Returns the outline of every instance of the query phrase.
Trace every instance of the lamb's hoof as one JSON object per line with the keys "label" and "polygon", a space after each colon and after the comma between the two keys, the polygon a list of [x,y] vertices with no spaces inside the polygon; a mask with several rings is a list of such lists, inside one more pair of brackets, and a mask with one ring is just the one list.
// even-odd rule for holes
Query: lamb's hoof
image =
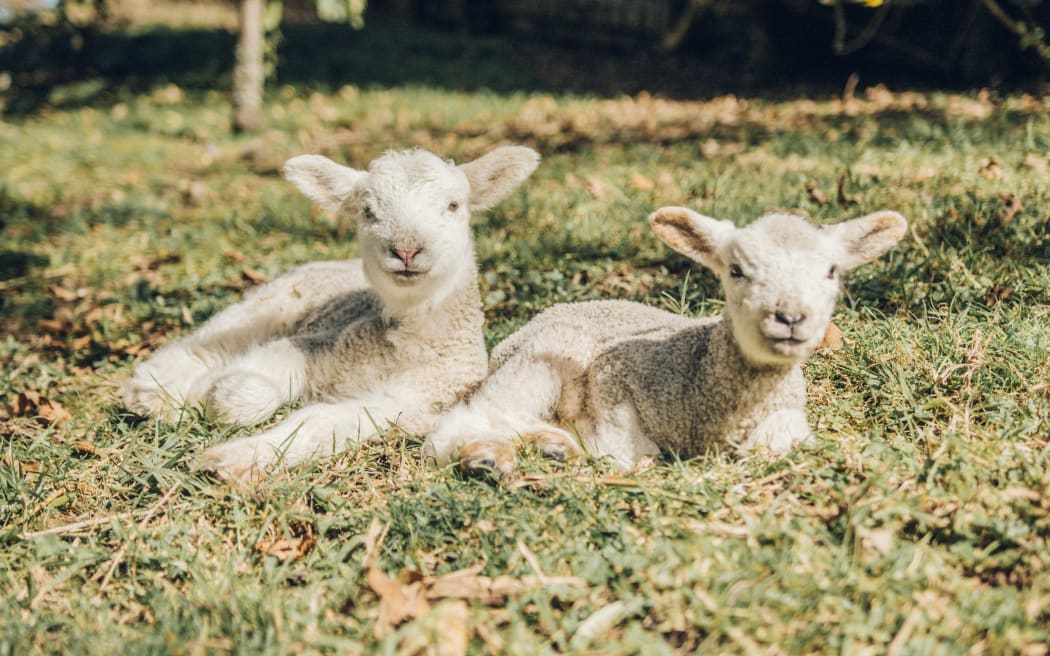
{"label": "lamb's hoof", "polygon": [[244,448],[232,449],[230,444],[210,448],[196,458],[191,466],[192,470],[205,473],[223,481],[245,487],[254,487],[264,480],[265,472],[251,452],[246,453]]}
{"label": "lamb's hoof", "polygon": [[122,388],[120,394],[124,407],[135,416],[146,418],[157,418],[168,423],[177,420],[182,411],[180,402],[167,393],[152,381],[143,382],[134,378],[127,381]]}
{"label": "lamb's hoof", "polygon": [[512,473],[516,466],[516,456],[513,444],[504,441],[490,440],[475,441],[462,447],[459,454],[459,470],[469,476],[481,476],[491,478],[497,481]]}
{"label": "lamb's hoof", "polygon": [[537,448],[543,457],[561,462],[575,461],[583,455],[576,441],[560,433],[549,431],[543,431],[526,436],[526,440]]}

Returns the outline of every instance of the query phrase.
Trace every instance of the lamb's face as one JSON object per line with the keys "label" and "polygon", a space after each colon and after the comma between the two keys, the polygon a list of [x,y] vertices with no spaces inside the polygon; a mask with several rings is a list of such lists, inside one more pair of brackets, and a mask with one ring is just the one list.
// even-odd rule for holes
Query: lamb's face
{"label": "lamb's face", "polygon": [[474,259],[469,220],[470,187],[466,177],[458,168],[425,151],[411,151],[400,153],[388,153],[372,163],[367,174],[347,201],[347,209],[357,217],[357,233],[365,272],[376,291],[390,308],[414,306],[426,300],[438,302],[445,296],[444,290],[453,290],[474,272]]}
{"label": "lamb's face", "polygon": [[476,273],[469,221],[471,211],[488,208],[508,196],[535,168],[540,157],[529,148],[509,146],[499,148],[471,162],[456,166],[420,149],[386,153],[374,161],[366,172],[339,165],[319,155],[305,155],[289,159],[283,172],[303,193],[328,210],[350,214],[356,218],[364,272],[380,298],[387,316],[397,316],[416,308],[434,307],[471,280]]}
{"label": "lamb's face", "polygon": [[879,257],[904,235],[908,223],[896,212],[884,211],[818,229],[796,215],[769,214],[738,230],[731,222],[706,217],[686,208],[668,207],[656,211],[648,218],[652,227],[668,245],[710,268],[719,276],[726,294],[726,311],[736,340],[744,356],[756,365],[789,366],[807,358],[820,343],[830,322],[833,309],[840,290],[839,274]]}
{"label": "lamb's face", "polygon": [[785,215],[769,215],[736,232],[720,251],[725,266],[719,273],[726,296],[726,311],[731,321],[734,335],[745,356],[756,364],[789,365],[807,358],[820,343],[831,320],[831,316],[840,291],[839,272],[842,266],[838,244],[827,234],[796,217]]}

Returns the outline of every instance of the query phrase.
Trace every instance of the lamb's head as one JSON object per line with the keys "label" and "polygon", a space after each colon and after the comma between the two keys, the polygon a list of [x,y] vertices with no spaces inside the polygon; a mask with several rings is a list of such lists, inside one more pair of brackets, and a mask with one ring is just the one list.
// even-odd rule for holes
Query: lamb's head
{"label": "lamb's head", "polygon": [[356,217],[358,238],[365,273],[380,298],[387,316],[396,316],[422,306],[435,306],[464,284],[471,284],[475,269],[472,235],[469,224],[470,212],[491,207],[511,193],[537,167],[539,156],[535,151],[523,147],[510,146],[497,148],[476,160],[457,166],[421,149],[388,152],[372,162],[366,172],[343,166],[317,154],[291,158],[284,166],[285,176],[310,198],[324,208]]}
{"label": "lamb's head", "polygon": [[797,216],[771,213],[742,228],[680,207],[665,207],[648,217],[653,230],[672,248],[713,270],[721,280],[726,297],[726,311],[736,340],[744,356],[756,366],[786,366],[802,361],[816,349],[827,330],[840,289],[839,275],[877,258],[895,244],[905,233],[907,224],[903,216],[893,211],[882,211],[837,224],[817,227]]}

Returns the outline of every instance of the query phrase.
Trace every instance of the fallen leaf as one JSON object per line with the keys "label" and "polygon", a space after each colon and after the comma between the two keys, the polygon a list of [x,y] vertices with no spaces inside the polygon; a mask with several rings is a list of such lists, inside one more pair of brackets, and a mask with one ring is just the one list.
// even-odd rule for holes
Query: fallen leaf
{"label": "fallen leaf", "polygon": [[57,402],[46,399],[42,399],[38,409],[38,417],[42,419],[47,425],[54,425],[64,423],[72,419],[72,415],[61,405]]}
{"label": "fallen leaf", "polygon": [[1012,294],[1013,290],[1012,286],[1000,285],[988,289],[984,298],[986,305],[990,307],[996,305],[1007,298]]}
{"label": "fallen leaf", "polygon": [[246,267],[242,269],[241,274],[242,278],[247,282],[259,284],[267,282],[268,278],[265,274],[251,268]]}
{"label": "fallen leaf", "polygon": [[80,453],[98,456],[101,455],[101,450],[92,443],[86,440],[76,440],[71,445],[74,450]]}
{"label": "fallen leaf", "polygon": [[1023,160],[1024,165],[1032,169],[1041,174],[1046,174],[1050,168],[1050,160],[1046,157],[1042,157],[1033,153],[1029,153]]}
{"label": "fallen leaf", "polygon": [[265,555],[271,555],[284,562],[300,559],[310,552],[317,542],[311,535],[297,538],[282,538],[266,540],[262,540],[253,547],[256,552]]}
{"label": "fallen leaf", "polygon": [[814,180],[810,180],[805,183],[804,188],[810,200],[822,206],[827,204],[828,200],[826,196],[819,188]]}
{"label": "fallen leaf", "polygon": [[28,390],[15,395],[7,410],[9,417],[27,417],[36,418],[46,425],[60,424],[73,418],[71,414],[59,403],[42,396],[36,391]]}
{"label": "fallen leaf", "polygon": [[21,461],[17,460],[9,453],[4,453],[0,460],[8,467],[16,471],[19,471],[26,475],[37,475],[43,470],[42,466],[39,462],[31,461]]}
{"label": "fallen leaf", "polygon": [[1003,202],[1003,207],[998,214],[998,218],[1001,225],[1005,225],[1009,223],[1013,220],[1017,213],[1021,211],[1023,207],[1019,196],[1013,193],[1002,193],[998,196]]}
{"label": "fallen leaf", "polygon": [[978,173],[987,180],[997,180],[1002,177],[1003,173],[1001,166],[997,159],[994,157],[986,157],[979,162]]}
{"label": "fallen leaf", "polygon": [[239,251],[226,251],[222,253],[223,257],[233,263],[241,263],[246,260],[246,256]]}
{"label": "fallen leaf", "polygon": [[407,629],[404,637],[398,647],[398,653],[407,655],[422,654],[429,656],[461,656],[467,653],[470,638],[469,615],[468,605],[463,600],[450,600],[439,603]]}
{"label": "fallen leaf", "polygon": [[605,201],[611,197],[612,193],[611,189],[607,183],[595,176],[586,176],[586,187],[588,191],[596,200]]}
{"label": "fallen leaf", "polygon": [[48,289],[52,296],[59,300],[67,302],[72,302],[78,299],[78,295],[76,291],[61,287],[55,286],[49,286]]}
{"label": "fallen leaf", "polygon": [[629,179],[632,185],[637,189],[643,191],[652,191],[656,186],[654,182],[643,174],[637,171],[631,171],[629,175]]}
{"label": "fallen leaf", "polygon": [[380,601],[379,612],[374,628],[375,637],[380,638],[386,635],[406,619],[420,616],[431,609],[422,582],[418,580],[404,584],[399,580],[391,578],[377,566],[373,565],[369,569],[366,579],[370,587],[379,595]]}
{"label": "fallen leaf", "polygon": [[833,323],[829,323],[828,327],[821,342],[818,346],[818,350],[826,349],[829,350],[836,350],[842,347],[843,340],[843,332]]}
{"label": "fallen leaf", "polygon": [[43,319],[39,320],[38,324],[40,328],[47,332],[57,336],[61,336],[71,331],[72,325],[68,318],[62,317],[51,319]]}

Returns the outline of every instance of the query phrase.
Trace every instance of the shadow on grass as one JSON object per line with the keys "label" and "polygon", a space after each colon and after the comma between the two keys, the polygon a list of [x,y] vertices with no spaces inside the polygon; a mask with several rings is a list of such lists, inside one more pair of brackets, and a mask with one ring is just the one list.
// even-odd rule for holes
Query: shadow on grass
{"label": "shadow on grass", "polygon": [[[731,93],[777,97],[838,93],[850,72],[860,71],[868,85],[889,76],[899,81],[909,76],[910,67],[881,67],[873,69],[863,61],[829,57],[825,44],[810,42],[807,55],[795,43],[785,57],[772,57],[746,45],[742,26],[730,25],[730,34],[717,34],[676,55],[661,54],[648,42],[629,47],[578,47],[541,42],[523,35],[483,36],[423,28],[371,17],[365,29],[355,30],[344,24],[283,25],[276,82],[325,90],[351,83],[360,87],[422,85],[464,91],[490,90],[497,93],[546,91],[611,97],[645,91],[673,98],[696,98]],[[5,113],[10,116],[28,115],[46,104],[64,107],[107,104],[126,92],[136,93],[171,82],[188,91],[230,88],[234,57],[235,35],[220,29],[177,29],[155,27],[141,31],[76,32],[40,31],[0,50],[0,69],[12,73],[14,85],[7,93]],[[819,67],[807,65],[808,59],[819,56]],[[953,83],[950,79],[924,80],[928,83]],[[776,29],[769,38],[779,39]]]}

